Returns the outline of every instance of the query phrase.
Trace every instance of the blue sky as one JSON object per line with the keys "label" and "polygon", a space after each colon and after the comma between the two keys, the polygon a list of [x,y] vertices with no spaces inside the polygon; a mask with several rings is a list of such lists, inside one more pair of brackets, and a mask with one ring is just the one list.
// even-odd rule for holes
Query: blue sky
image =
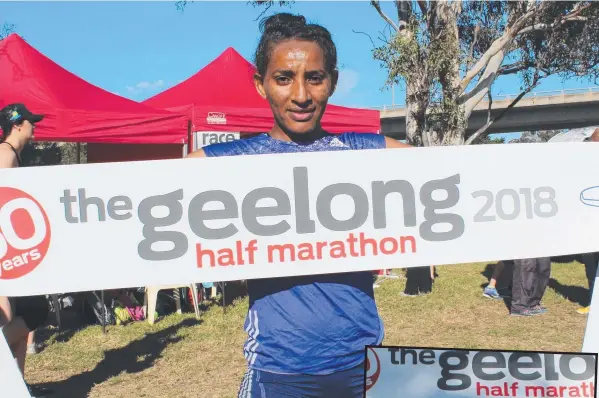
{"label": "blue sky", "polygon": [[[259,37],[257,18],[261,11],[242,1],[207,2],[203,1],[190,2],[184,12],[178,11],[173,2],[158,1],[108,2],[22,2],[0,2],[0,24],[7,22],[15,25],[15,31],[41,52],[65,68],[97,86],[137,101],[143,100],[191,76],[231,45],[250,61]],[[367,32],[375,39],[386,25],[367,1],[337,2],[300,1],[289,7],[272,7],[268,14],[283,10],[304,14],[309,20],[322,24],[331,31],[338,47],[341,76],[338,91],[332,100],[334,104],[365,107],[389,105],[393,102],[390,89],[382,90],[387,74],[371,56],[371,43],[367,37],[351,30]],[[536,91],[559,90],[563,88],[588,87],[591,83],[572,81],[562,83],[559,78],[554,78],[542,84]],[[501,79],[494,89],[495,93],[516,94],[520,91],[517,78]],[[395,88],[395,101],[403,103],[403,92],[400,86]],[[382,4],[393,16],[392,3],[388,2]]]}

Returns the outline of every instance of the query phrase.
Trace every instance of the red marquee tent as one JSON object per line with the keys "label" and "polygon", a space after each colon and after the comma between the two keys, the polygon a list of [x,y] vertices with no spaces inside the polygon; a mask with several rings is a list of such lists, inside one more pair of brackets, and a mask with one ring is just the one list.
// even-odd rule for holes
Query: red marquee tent
{"label": "red marquee tent", "polygon": [[[228,48],[220,56],[187,80],[148,99],[142,103],[153,107],[179,112],[186,112],[194,125],[194,131],[222,131],[248,133],[269,131],[273,125],[273,117],[268,104],[257,92],[253,83],[254,66],[232,48]],[[322,121],[324,129],[332,133],[353,132],[374,133],[380,131],[380,113],[374,110],[358,109],[328,105]]]}
{"label": "red marquee tent", "polygon": [[0,105],[18,102],[24,103],[32,112],[46,114],[45,119],[36,126],[36,141],[50,141],[98,143],[133,143],[182,144],[187,141],[187,115],[153,108],[111,93],[89,83],[61,67],[28,44],[15,33],[0,41]]}

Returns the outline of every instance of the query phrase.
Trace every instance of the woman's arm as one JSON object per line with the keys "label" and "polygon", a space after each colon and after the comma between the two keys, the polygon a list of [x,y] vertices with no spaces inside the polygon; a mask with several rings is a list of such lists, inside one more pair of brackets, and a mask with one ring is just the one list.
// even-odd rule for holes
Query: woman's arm
{"label": "woman's arm", "polygon": [[200,149],[187,155],[185,158],[200,158],[207,157],[203,149]]}
{"label": "woman's arm", "polygon": [[394,139],[387,137],[385,137],[386,147],[387,148],[413,148],[413,146],[406,144],[400,142]]}

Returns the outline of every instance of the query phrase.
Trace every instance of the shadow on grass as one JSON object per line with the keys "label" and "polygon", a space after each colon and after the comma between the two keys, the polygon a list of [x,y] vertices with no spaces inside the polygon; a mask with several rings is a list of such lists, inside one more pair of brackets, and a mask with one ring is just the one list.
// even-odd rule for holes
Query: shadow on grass
{"label": "shadow on grass", "polygon": [[179,329],[197,325],[202,322],[195,319],[186,319],[179,323],[157,332],[148,334],[138,340],[133,341],[125,347],[106,351],[103,360],[97,364],[95,368],[61,381],[57,382],[39,384],[39,386],[50,389],[56,392],[51,396],[75,398],[87,397],[94,386],[122,373],[136,373],[141,372],[151,367],[155,360],[159,358],[162,352],[168,345],[181,341],[182,337],[176,335]]}
{"label": "shadow on grass", "polygon": [[589,290],[581,286],[565,285],[552,278],[551,278],[547,286],[552,289],[558,294],[562,296],[571,302],[575,303],[581,306],[585,306],[588,304],[589,296]]}
{"label": "shadow on grass", "polygon": [[48,316],[45,326],[36,330],[35,335],[36,343],[41,350],[45,349],[50,343],[52,339],[58,343],[66,343],[78,332],[86,325],[74,311],[68,310],[60,310],[61,325],[59,329],[56,316],[56,314],[51,311]]}

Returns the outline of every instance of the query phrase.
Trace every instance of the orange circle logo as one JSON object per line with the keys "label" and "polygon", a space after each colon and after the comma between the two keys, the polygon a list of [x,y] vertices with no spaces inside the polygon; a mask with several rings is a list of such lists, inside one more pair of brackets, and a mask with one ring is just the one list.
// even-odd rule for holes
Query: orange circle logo
{"label": "orange circle logo", "polygon": [[369,347],[367,348],[366,369],[366,383],[365,390],[367,391],[372,388],[379,378],[381,371],[381,366],[379,358],[375,351]]}
{"label": "orange circle logo", "polygon": [[23,276],[33,271],[43,260],[48,250],[51,236],[50,225],[48,218],[43,208],[33,197],[22,191],[14,188],[0,187],[0,279],[15,279]]}

